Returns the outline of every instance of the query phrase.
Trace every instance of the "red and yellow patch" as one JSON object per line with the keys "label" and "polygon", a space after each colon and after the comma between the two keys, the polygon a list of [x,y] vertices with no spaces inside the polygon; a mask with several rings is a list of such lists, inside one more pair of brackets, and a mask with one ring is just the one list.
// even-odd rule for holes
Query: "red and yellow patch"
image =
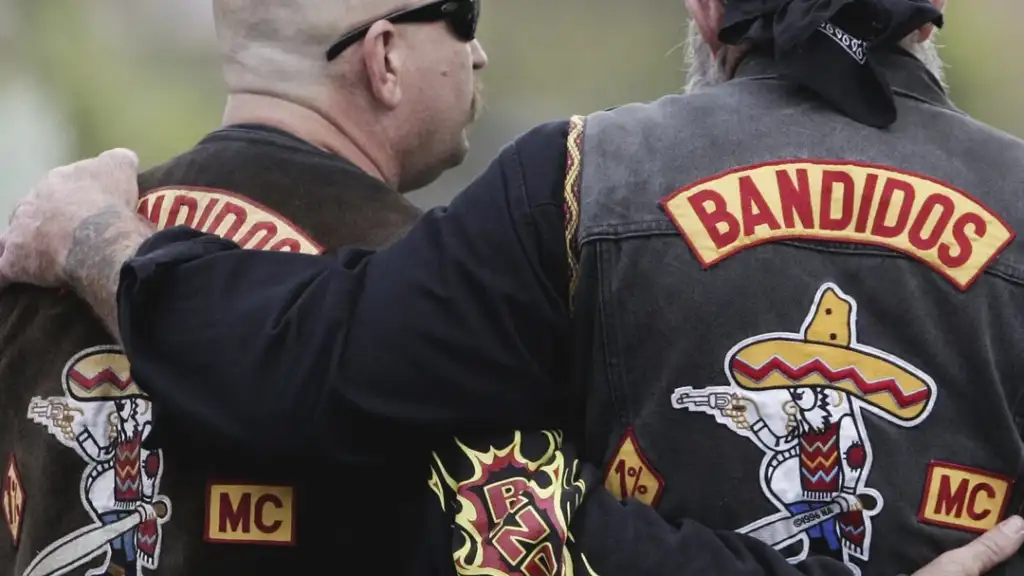
{"label": "red and yellow patch", "polygon": [[281,545],[291,546],[296,545],[294,496],[292,487],[237,483],[233,484],[210,483],[207,490],[205,541],[215,543]]}
{"label": "red and yellow patch", "polygon": [[605,488],[621,501],[634,499],[650,506],[656,506],[664,489],[664,482],[661,476],[650,464],[641,450],[633,429],[629,427],[619,442],[618,450],[606,469],[604,481]]}
{"label": "red and yellow patch", "polygon": [[0,502],[6,523],[11,534],[13,547],[18,548],[22,529],[26,499],[24,487],[14,454],[12,454],[5,469],[0,487]]}
{"label": "red and yellow patch", "polygon": [[961,290],[966,290],[1016,235],[1001,218],[965,192],[925,176],[909,173],[884,166],[821,160],[788,160],[773,163],[742,167],[684,187],[661,202],[705,269],[747,248],[768,242],[789,239],[840,241],[885,247],[911,256],[940,273]]}
{"label": "red and yellow patch", "polygon": [[503,440],[484,451],[479,451],[457,441],[460,454],[446,465],[435,453],[436,468],[445,488],[453,495],[456,538],[453,555],[456,572],[461,575],[500,574],[513,576],[593,574],[583,557],[569,549],[569,524],[586,491],[586,483],[579,475],[579,463],[573,455],[563,450],[561,433],[552,431],[525,434],[516,431],[507,443]]}
{"label": "red and yellow patch", "polygon": [[909,423],[918,422],[927,416],[935,402],[935,384],[927,375],[891,355],[859,345],[855,336],[855,301],[841,292],[836,285],[829,283],[820,289],[807,324],[800,339],[795,339],[788,335],[770,334],[749,339],[736,347],[729,355],[728,364],[734,381],[744,390],[790,389],[794,387],[827,387],[861,400],[892,420]]}
{"label": "red and yellow patch", "polygon": [[140,200],[138,211],[160,229],[182,225],[210,234],[215,234],[233,242],[246,249],[295,252],[310,254],[320,254],[324,248],[292,223],[272,210],[244,197],[227,191],[201,188],[165,188],[150,192]]}
{"label": "red and yellow patch", "polygon": [[146,397],[131,376],[129,362],[119,346],[111,345],[103,345],[84,350],[75,355],[66,365],[64,372],[65,386],[69,396],[79,401],[109,400]]}
{"label": "red and yellow patch", "polygon": [[918,518],[923,523],[977,533],[982,533],[993,527],[1002,519],[1009,501],[1013,480],[1007,477],[982,470],[933,460],[929,466]]}

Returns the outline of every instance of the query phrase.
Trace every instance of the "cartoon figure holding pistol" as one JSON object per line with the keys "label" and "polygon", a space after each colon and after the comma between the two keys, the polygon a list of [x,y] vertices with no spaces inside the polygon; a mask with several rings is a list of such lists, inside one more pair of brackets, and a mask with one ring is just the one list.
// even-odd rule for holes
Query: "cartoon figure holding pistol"
{"label": "cartoon figure holding pistol", "polygon": [[151,428],[150,402],[131,379],[127,359],[116,346],[104,346],[83,351],[70,360],[62,373],[66,397],[33,398],[27,416],[35,422],[44,425],[57,440],[75,451],[88,463],[82,474],[81,495],[84,507],[97,523],[69,534],[40,552],[23,576],[46,576],[63,574],[103,553],[107,553],[107,561],[89,574],[143,575],[142,568],[155,569],[158,565],[162,524],[170,517],[170,501],[158,496],[162,465],[161,452],[147,450],[142,445]]}
{"label": "cartoon figure holding pistol", "polygon": [[858,575],[860,571],[850,560],[850,556],[868,561],[872,534],[871,517],[883,509],[883,496],[866,486],[873,460],[862,409],[902,427],[913,427],[928,417],[935,400],[936,385],[928,376],[896,357],[858,343],[856,335],[857,303],[830,283],[821,287],[800,333],[772,333],[749,338],[733,348],[726,356],[725,371],[732,385],[697,389],[682,386],[672,393],[673,408],[708,414],[734,432],[754,441],[765,453],[761,466],[761,486],[765,495],[780,511],[738,530],[781,549],[802,540],[801,552],[790,561],[798,562],[812,552],[842,560]]}

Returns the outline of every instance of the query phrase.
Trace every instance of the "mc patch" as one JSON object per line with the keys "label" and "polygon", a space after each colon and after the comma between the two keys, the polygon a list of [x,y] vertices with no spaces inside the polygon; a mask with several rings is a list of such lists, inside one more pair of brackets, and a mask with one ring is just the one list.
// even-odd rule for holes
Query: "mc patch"
{"label": "mc patch", "polygon": [[633,429],[629,426],[620,441],[618,449],[605,471],[604,487],[620,501],[634,499],[650,506],[656,506],[661,496],[664,486],[664,481],[658,472],[651,466],[641,450]]}
{"label": "mc patch", "polygon": [[743,167],[686,186],[661,202],[663,207],[705,269],[745,249],[764,243],[788,239],[839,241],[885,247],[913,257],[944,276],[960,290],[966,290],[1016,235],[1000,217],[967,193],[934,179],[884,166],[824,160],[785,160],[777,162]]}
{"label": "mc patch", "polygon": [[1002,519],[1009,501],[1013,480],[1008,477],[969,467],[937,461],[929,463],[918,519],[923,523],[975,533],[982,533],[993,527]]}
{"label": "mc patch", "polygon": [[11,454],[0,484],[0,495],[4,519],[12,538],[12,547],[16,549],[19,545],[23,522],[26,499],[25,487],[20,474],[14,454]]}
{"label": "mc patch", "polygon": [[445,462],[435,453],[435,469],[452,508],[454,518],[453,547],[456,572],[461,576],[492,574],[515,576],[554,575],[564,576],[585,575],[594,576],[585,558],[571,550],[569,526],[572,516],[582,501],[589,479],[580,477],[578,461],[572,452],[563,449],[561,433],[550,431],[524,433],[516,432],[484,450],[478,450],[456,440],[455,457]]}
{"label": "mc patch", "polygon": [[711,415],[718,423],[757,445],[765,453],[760,465],[762,493],[779,511],[738,529],[781,550],[799,542],[799,551],[787,559],[793,563],[806,559],[812,546],[845,564],[858,576],[861,570],[852,559],[869,560],[873,534],[872,518],[884,508],[883,495],[868,486],[874,456],[865,423],[866,413],[903,428],[915,427],[929,416],[937,396],[936,385],[928,375],[895,356],[860,343],[857,336],[857,302],[829,282],[820,287],[799,333],[776,332],[754,336],[737,344],[726,354],[724,370],[731,385],[702,388],[680,387],[671,394],[673,408]]}
{"label": "mc patch", "polygon": [[171,502],[159,492],[164,463],[161,451],[150,451],[142,445],[152,429],[152,407],[150,401],[131,378],[127,359],[118,346],[99,346],[81,351],[65,365],[62,380],[65,396],[43,398],[34,396],[28,408],[27,417],[47,430],[59,442],[77,453],[84,463],[80,484],[82,507],[93,519],[93,523],[73,532],[44,548],[26,570],[25,576],[41,576],[66,572],[101,555],[106,555],[102,572],[144,574],[144,569],[154,570],[158,567],[164,523],[170,518]]}
{"label": "mc patch", "polygon": [[203,539],[212,543],[279,545],[292,546],[296,545],[294,491],[291,486],[276,486],[241,483],[228,484],[210,483],[207,492],[206,525]]}

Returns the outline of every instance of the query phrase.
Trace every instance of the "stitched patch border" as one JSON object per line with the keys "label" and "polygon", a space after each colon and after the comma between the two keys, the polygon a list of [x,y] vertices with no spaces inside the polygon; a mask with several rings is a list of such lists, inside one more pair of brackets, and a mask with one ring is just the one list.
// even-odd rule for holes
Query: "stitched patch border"
{"label": "stitched patch border", "polygon": [[650,506],[656,507],[662,495],[665,483],[659,472],[653,467],[640,447],[634,428],[631,426],[626,429],[616,449],[615,454],[606,467],[604,478],[604,485],[619,501],[634,499]]}
{"label": "stitched patch border", "polygon": [[934,178],[882,165],[819,159],[790,159],[736,168],[685,186],[660,202],[705,270],[746,249],[770,242],[791,239],[844,242],[888,248],[914,258],[944,276],[959,289],[965,292],[989,265],[1016,237],[1006,221],[968,193]]}
{"label": "stitched patch border", "polygon": [[13,548],[17,549],[19,544],[24,521],[24,514],[27,500],[27,496],[15,455],[12,453],[9,458],[4,472],[2,484],[0,484],[0,500],[5,521],[11,535]]}
{"label": "stitched patch border", "polygon": [[972,467],[936,460],[929,463],[917,520],[925,524],[975,533],[983,533],[994,526],[1003,518],[1011,496],[1014,480],[1007,476]]}
{"label": "stitched patch border", "polygon": [[[295,546],[297,542],[296,506],[293,486],[264,484],[248,482],[210,480],[207,485],[204,536],[206,542],[218,544],[251,544],[269,546]],[[277,510],[268,520],[268,507]]]}
{"label": "stitched patch border", "polygon": [[297,252],[309,254],[321,254],[325,249],[296,225],[275,211],[253,200],[229,191],[211,188],[175,186],[155,189],[139,200],[138,212],[161,229],[182,225],[210,234],[214,234],[235,242],[245,249]]}

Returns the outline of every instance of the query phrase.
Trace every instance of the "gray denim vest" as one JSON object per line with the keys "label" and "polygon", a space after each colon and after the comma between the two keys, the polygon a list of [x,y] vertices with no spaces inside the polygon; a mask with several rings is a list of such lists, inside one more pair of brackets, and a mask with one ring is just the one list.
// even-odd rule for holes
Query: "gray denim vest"
{"label": "gray denim vest", "polygon": [[[749,56],[733,81],[700,92],[617,108],[576,120],[580,178],[575,178],[571,137],[568,186],[579,185],[579,275],[575,295],[577,329],[591,338],[578,347],[586,389],[583,423],[587,459],[606,463],[605,486],[618,496],[651,503],[670,523],[688,517],[713,528],[737,530],[770,543],[794,563],[812,555],[832,556],[865,576],[911,573],[943,552],[966,543],[1021,506],[1014,484],[1022,474],[1021,410],[1024,327],[1024,250],[1012,230],[1024,230],[1024,142],[979,123],[953,107],[935,79],[908,53],[891,54],[881,59],[897,94],[899,120],[885,131],[859,125],[775,77],[771,59]],[[1007,573],[1024,572],[1024,559],[1016,558]]]}

